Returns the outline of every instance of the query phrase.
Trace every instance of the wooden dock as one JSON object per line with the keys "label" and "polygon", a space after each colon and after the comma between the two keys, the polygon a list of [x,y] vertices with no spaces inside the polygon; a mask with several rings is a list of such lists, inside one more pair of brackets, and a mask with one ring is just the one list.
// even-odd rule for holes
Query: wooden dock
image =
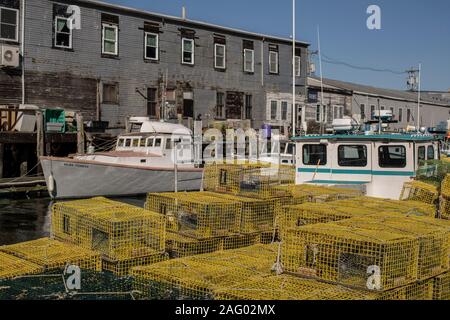
{"label": "wooden dock", "polygon": [[6,198],[29,197],[47,197],[48,195],[45,178],[42,176],[38,176],[36,177],[31,177],[9,178],[0,179],[0,198]]}

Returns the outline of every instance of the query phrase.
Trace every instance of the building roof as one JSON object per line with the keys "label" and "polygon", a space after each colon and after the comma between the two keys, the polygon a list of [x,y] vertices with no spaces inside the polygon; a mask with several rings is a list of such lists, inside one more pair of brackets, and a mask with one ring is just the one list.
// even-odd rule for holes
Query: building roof
{"label": "building roof", "polygon": [[326,140],[342,140],[372,141],[376,140],[391,141],[405,141],[424,142],[431,141],[435,140],[435,137],[431,135],[413,134],[372,134],[366,135],[362,134],[354,135],[336,134],[334,135],[311,135],[293,138],[294,141],[303,141]]}
{"label": "building roof", "polygon": [[[371,86],[352,83],[343,81],[324,78],[323,81],[324,85],[351,91],[355,94],[369,95],[388,99],[401,100],[413,102],[417,102],[418,96],[417,92],[412,92],[390,89],[379,88]],[[436,100],[430,95],[423,93],[421,100],[424,104],[425,103],[444,106],[450,106],[447,100]],[[318,81],[320,87],[320,79],[315,77],[311,77],[313,80]]]}
{"label": "building roof", "polygon": [[[222,26],[200,21],[188,19],[184,19],[180,17],[157,13],[145,10],[138,9],[126,6],[108,3],[103,1],[95,0],[76,0],[79,2],[112,9],[134,14],[146,15],[153,17],[161,18],[181,23],[187,23],[199,27],[216,29],[225,32],[233,33],[251,37],[261,38],[283,42],[292,43],[292,39],[258,33]],[[311,45],[307,42],[301,41],[296,41],[296,45],[307,46]]]}

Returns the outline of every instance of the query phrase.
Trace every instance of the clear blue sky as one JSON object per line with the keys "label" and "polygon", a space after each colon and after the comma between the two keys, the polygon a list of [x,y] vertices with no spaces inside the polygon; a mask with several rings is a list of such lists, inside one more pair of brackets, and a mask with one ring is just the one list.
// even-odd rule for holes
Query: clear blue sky
{"label": "clear blue sky", "polygon": [[[423,63],[422,85],[425,90],[450,90],[450,0],[297,0],[297,38],[311,43],[311,50],[317,50],[317,26],[320,26],[322,53],[335,60],[358,66],[401,71],[418,66],[419,62]],[[188,18],[251,31],[286,37],[292,35],[292,0],[153,0],[149,1],[129,0],[106,0],[110,2],[166,14],[180,16],[182,6],[186,6]],[[323,72],[325,77],[388,88],[406,89],[406,75],[400,75],[387,72],[376,72],[354,69],[345,66],[327,63],[323,63]],[[367,8],[371,3],[381,7],[382,30],[371,31],[366,28]]]}

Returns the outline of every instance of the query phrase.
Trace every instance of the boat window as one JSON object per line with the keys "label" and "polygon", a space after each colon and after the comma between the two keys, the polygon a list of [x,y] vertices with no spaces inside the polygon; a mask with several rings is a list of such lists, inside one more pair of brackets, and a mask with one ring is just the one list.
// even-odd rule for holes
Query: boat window
{"label": "boat window", "polygon": [[426,160],[426,155],[425,153],[426,151],[424,146],[422,146],[418,148],[418,161],[419,163]]}
{"label": "boat window", "polygon": [[290,143],[292,144],[288,144],[287,150],[287,154],[293,155],[294,153],[294,144]]}
{"label": "boat window", "polygon": [[379,149],[379,166],[383,168],[402,168],[406,167],[406,148],[403,146],[381,146]]}
{"label": "boat window", "polygon": [[427,159],[430,160],[434,160],[435,158],[435,150],[433,146],[428,146],[427,153]]}
{"label": "boat window", "polygon": [[171,139],[167,139],[166,142],[166,150],[171,150],[172,148],[172,141]]}
{"label": "boat window", "polygon": [[127,147],[131,147],[131,139],[126,139],[125,147],[126,146]]}
{"label": "boat window", "polygon": [[344,167],[366,167],[368,162],[367,159],[367,147],[363,145],[342,145],[338,147],[338,162],[339,166]]}
{"label": "boat window", "polygon": [[154,138],[148,138],[147,141],[147,147],[153,147],[154,142]]}
{"label": "boat window", "polygon": [[139,139],[133,139],[133,147],[138,147],[139,145]]}
{"label": "boat window", "polygon": [[140,147],[145,147],[146,146],[146,142],[145,138],[141,138],[140,141]]}
{"label": "boat window", "polygon": [[161,138],[157,138],[156,140],[155,138],[155,143],[154,147],[161,147],[162,141],[162,139]]}
{"label": "boat window", "polygon": [[123,147],[124,145],[125,140],[123,139],[119,139],[118,142],[118,147]]}
{"label": "boat window", "polygon": [[317,166],[318,165],[323,166],[327,164],[327,146],[322,144],[319,145],[317,144],[313,145],[304,145],[303,148],[303,164],[306,165],[313,165]]}

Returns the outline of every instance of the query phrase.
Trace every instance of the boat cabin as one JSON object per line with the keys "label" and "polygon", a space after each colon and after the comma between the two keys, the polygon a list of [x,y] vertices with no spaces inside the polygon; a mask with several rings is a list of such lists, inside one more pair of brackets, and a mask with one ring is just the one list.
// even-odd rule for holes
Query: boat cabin
{"label": "boat cabin", "polygon": [[439,159],[440,155],[438,142],[431,135],[379,134],[370,135],[324,135],[299,137],[292,139],[296,144],[296,184],[342,185],[362,188],[368,196],[393,199],[399,199],[404,182],[414,178],[421,161]]}

